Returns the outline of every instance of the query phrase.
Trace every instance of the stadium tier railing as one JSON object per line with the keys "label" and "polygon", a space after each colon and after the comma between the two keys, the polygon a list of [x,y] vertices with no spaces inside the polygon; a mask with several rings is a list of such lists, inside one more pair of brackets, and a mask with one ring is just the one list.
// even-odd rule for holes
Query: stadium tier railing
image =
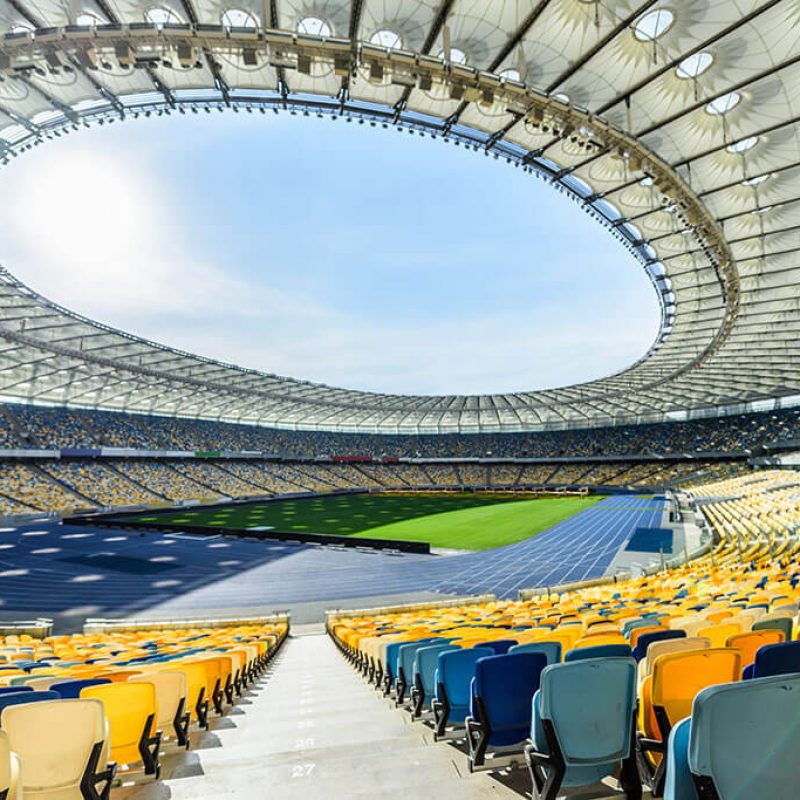
{"label": "stadium tier railing", "polygon": [[288,610],[278,611],[268,615],[209,617],[135,619],[86,618],[83,628],[84,634],[101,634],[115,632],[125,632],[171,630],[182,630],[190,627],[221,628],[241,625],[286,624],[288,629],[291,622],[291,616]]}
{"label": "stadium tier railing", "polygon": [[44,639],[52,635],[53,627],[53,620],[49,618],[41,617],[34,620],[6,621],[0,622],[0,637],[25,635],[35,639]]}

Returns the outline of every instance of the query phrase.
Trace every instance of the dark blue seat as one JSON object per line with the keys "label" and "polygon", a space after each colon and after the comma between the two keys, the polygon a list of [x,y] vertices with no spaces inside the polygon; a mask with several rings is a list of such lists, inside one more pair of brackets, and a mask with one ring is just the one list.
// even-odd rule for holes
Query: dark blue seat
{"label": "dark blue seat", "polygon": [[633,733],[636,704],[636,665],[633,660],[612,657],[559,664],[546,668],[541,677],[541,686],[534,698],[531,734],[532,744],[524,750],[534,789],[534,796],[546,800],[554,800],[561,792],[561,788],[591,785],[619,770],[621,782],[628,798],[641,797],[641,783],[636,765],[636,747]]}
{"label": "dark blue seat", "polygon": [[763,646],[757,650],[754,663],[745,669],[745,679],[760,678],[796,673],[800,673],[800,641],[789,641]]}
{"label": "dark blue seat", "polygon": [[0,696],[9,694],[30,691],[34,690],[29,686],[24,685],[20,686],[6,686],[0,687]]}
{"label": "dark blue seat", "polygon": [[564,663],[601,658],[632,658],[632,652],[630,646],[626,644],[607,644],[573,649],[567,652],[564,658]]}
{"label": "dark blue seat", "polygon": [[478,660],[494,655],[490,648],[474,648],[442,652],[438,655],[435,678],[436,684],[436,693],[432,704],[435,720],[435,737],[443,736],[448,725],[461,726],[469,713],[471,690],[471,683],[475,674],[475,666]]}
{"label": "dark blue seat", "polygon": [[517,640],[509,639],[502,639],[498,640],[495,640],[479,643],[475,645],[477,647],[488,648],[492,650],[495,655],[499,655],[506,654],[510,648],[518,644]]}
{"label": "dark blue seat", "polygon": [[0,718],[1,720],[3,710],[7,707],[20,704],[61,699],[59,695],[52,691],[22,691],[5,694],[0,697]]}
{"label": "dark blue seat", "polygon": [[488,747],[508,747],[523,743],[530,734],[533,696],[539,687],[541,673],[547,666],[547,656],[543,653],[515,653],[479,659],[476,663],[472,692],[470,714],[465,721],[470,754],[469,762],[470,770],[483,765]]}
{"label": "dark blue seat", "polygon": [[646,656],[649,645],[654,642],[686,637],[686,632],[681,629],[657,631],[640,636],[636,646],[633,650],[633,657],[638,662],[642,661]]}
{"label": "dark blue seat", "polygon": [[111,683],[110,679],[100,678],[93,679],[76,679],[59,682],[51,685],[50,691],[56,693],[59,698],[64,699],[79,699],[81,690],[87,687],[104,684]]}
{"label": "dark blue seat", "polygon": [[419,717],[425,708],[430,708],[435,695],[436,687],[436,674],[439,654],[460,649],[444,642],[420,647],[416,652],[413,668],[413,680],[414,684],[411,689],[412,709],[415,717]]}
{"label": "dark blue seat", "polygon": [[510,654],[523,652],[538,653],[543,653],[547,656],[548,664],[560,663],[561,659],[562,646],[560,642],[552,642],[544,641],[542,642],[534,642],[515,645],[508,650]]}

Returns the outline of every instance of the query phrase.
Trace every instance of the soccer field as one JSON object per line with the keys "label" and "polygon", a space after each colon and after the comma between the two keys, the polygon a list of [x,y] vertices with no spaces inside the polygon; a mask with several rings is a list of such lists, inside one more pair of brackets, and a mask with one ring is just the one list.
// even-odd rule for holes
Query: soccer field
{"label": "soccer field", "polygon": [[238,528],[268,527],[281,532],[298,532],[396,540],[429,542],[432,547],[479,550],[502,546],[526,539],[593,505],[601,496],[577,497],[544,497],[522,500],[518,494],[392,494],[360,494],[273,501],[268,503],[216,507],[136,517],[131,522]]}

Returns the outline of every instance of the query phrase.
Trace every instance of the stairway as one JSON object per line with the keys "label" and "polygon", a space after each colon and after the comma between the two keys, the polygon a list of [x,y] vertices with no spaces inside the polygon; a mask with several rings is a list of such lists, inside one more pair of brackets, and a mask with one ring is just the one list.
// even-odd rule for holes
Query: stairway
{"label": "stairway", "polygon": [[[517,799],[524,795],[486,774],[469,775],[464,755],[450,744],[433,742],[428,729],[392,707],[360,678],[325,634],[292,635],[247,700],[200,737],[189,752],[164,761],[163,784],[146,784],[114,790],[111,800],[210,800],[223,797],[241,800],[409,800],[420,797],[450,800]],[[515,785],[526,787],[527,776],[518,774]]]}

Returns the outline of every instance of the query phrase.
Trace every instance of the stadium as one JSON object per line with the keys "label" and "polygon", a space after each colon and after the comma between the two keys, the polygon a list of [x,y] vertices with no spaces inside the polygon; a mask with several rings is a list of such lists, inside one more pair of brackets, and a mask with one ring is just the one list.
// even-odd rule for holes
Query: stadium
{"label": "stadium", "polygon": [[[292,377],[254,368],[241,352],[214,358],[150,339],[73,310],[46,284],[32,285],[8,262],[0,275],[0,800],[160,800],[164,798],[516,798],[663,797],[667,800],[797,800],[800,777],[795,741],[800,711],[800,540],[800,271],[799,171],[800,6],[793,0],[643,0],[237,0],[230,5],[202,0],[0,0],[0,163],[4,182],[31,169],[50,149],[103,131],[225,112],[312,125],[321,144],[332,121],[351,136],[366,128],[390,151],[399,131],[426,148],[455,146],[475,161],[561,195],[632,263],[657,311],[656,335],[635,362],[568,385],[482,394],[378,391],[308,379],[301,363]],[[453,251],[492,226],[489,200],[441,236]],[[88,255],[114,210],[98,191],[97,215],[81,244]],[[499,326],[482,332],[497,353],[512,334]],[[26,216],[9,199],[2,217]],[[565,324],[580,329],[576,306]],[[57,201],[70,205],[74,184]]]}

